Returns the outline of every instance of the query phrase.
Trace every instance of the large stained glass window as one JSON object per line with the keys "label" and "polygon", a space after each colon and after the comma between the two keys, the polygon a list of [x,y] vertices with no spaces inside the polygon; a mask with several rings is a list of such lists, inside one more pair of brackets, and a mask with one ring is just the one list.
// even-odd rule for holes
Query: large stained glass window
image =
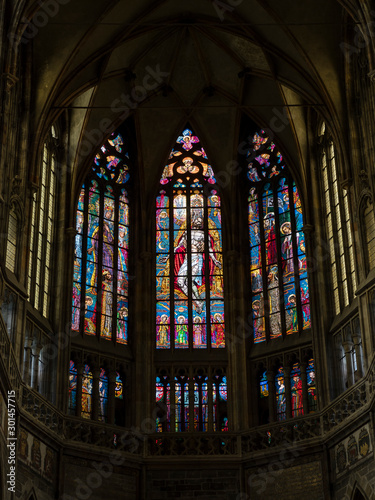
{"label": "large stained glass window", "polygon": [[255,343],[266,341],[311,328],[308,281],[307,277],[302,208],[298,190],[286,167],[282,155],[263,130],[252,137],[252,144],[247,156],[249,185],[248,214],[250,249],[253,327]]}
{"label": "large stained glass window", "polygon": [[157,197],[156,210],[156,293],[157,297],[156,316],[156,348],[161,349],[213,349],[225,347],[221,217],[221,202],[213,172],[201,143],[191,130],[187,129],[178,138],[163,172],[161,180],[161,188]]}
{"label": "large stained glass window", "polygon": [[80,191],[76,220],[76,228],[72,309],[72,330],[83,332],[88,335],[94,335],[123,344],[127,344],[128,336],[128,259],[129,237],[129,214],[128,193],[126,187],[129,177],[129,157],[121,134],[114,133],[101,148],[96,156],[90,173]]}

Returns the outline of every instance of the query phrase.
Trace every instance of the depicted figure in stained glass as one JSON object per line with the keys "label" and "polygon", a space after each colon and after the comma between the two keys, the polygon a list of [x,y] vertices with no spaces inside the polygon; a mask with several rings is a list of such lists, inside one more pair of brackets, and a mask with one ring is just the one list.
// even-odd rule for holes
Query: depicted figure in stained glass
{"label": "depicted figure in stained glass", "polygon": [[162,315],[160,319],[160,323],[158,329],[158,345],[163,346],[167,344],[169,330],[168,317],[167,315]]}
{"label": "depicted figure in stained glass", "polygon": [[294,370],[292,371],[291,390],[291,395],[292,413],[293,417],[303,415],[302,398],[302,381],[298,373]]}
{"label": "depicted figure in stained glass", "polygon": [[213,324],[213,342],[217,347],[224,346],[225,344],[225,338],[223,321],[222,316],[218,313],[217,312],[214,316],[214,320],[217,322]]}
{"label": "depicted figure in stained glass", "polygon": [[187,338],[187,333],[188,327],[185,323],[185,317],[183,316],[179,316],[178,319],[178,323],[176,326],[176,330],[177,336],[176,340],[178,344],[185,345],[189,344],[188,343]]}
{"label": "depicted figure in stained glass", "polygon": [[201,323],[201,318],[198,316],[194,318],[193,323],[194,321],[193,329],[194,341],[194,345],[197,347],[203,345],[205,346],[205,342],[204,335],[203,326]]}
{"label": "depicted figure in stained glass", "polygon": [[283,374],[282,370],[283,369],[279,370],[279,374],[276,378],[276,388],[277,410],[277,414],[278,420],[284,420],[286,417],[286,406],[285,387]]}

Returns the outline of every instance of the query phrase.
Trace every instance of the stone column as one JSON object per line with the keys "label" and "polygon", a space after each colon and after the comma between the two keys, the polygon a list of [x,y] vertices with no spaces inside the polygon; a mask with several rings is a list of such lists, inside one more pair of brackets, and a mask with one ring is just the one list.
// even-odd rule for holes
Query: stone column
{"label": "stone column", "polygon": [[305,363],[301,363],[300,366],[301,377],[302,387],[303,408],[303,415],[307,415],[309,412],[308,396],[307,375],[306,370],[307,364]]}
{"label": "stone column", "polygon": [[[208,378],[207,387],[208,395],[207,393],[208,415],[208,432],[213,432],[214,428],[213,413],[214,407],[213,409],[214,404],[213,399],[213,389],[215,382],[213,381],[212,370],[209,366],[208,373]],[[219,417],[218,413],[219,405],[219,385],[217,385],[216,399],[217,415],[217,421],[216,423],[218,431],[219,421]]]}
{"label": "stone column", "polygon": [[283,368],[284,374],[285,398],[286,408],[286,418],[288,419],[292,418],[291,389],[291,385],[290,374],[291,370],[289,366]]}
{"label": "stone column", "polygon": [[38,390],[38,385],[39,365],[39,359],[40,351],[42,346],[38,343],[34,343],[33,350],[32,374],[32,383],[31,385],[33,389]]}
{"label": "stone column", "polygon": [[275,422],[276,418],[276,402],[275,381],[275,375],[273,371],[267,371],[266,375],[267,377],[268,388],[269,394],[269,415],[270,423]]}
{"label": "stone column", "polygon": [[108,418],[107,420],[109,424],[113,425],[115,422],[115,405],[116,403],[115,398],[116,376],[116,371],[115,371],[110,370],[108,376],[108,412],[107,416]]}
{"label": "stone column", "polygon": [[25,354],[24,371],[23,375],[24,381],[27,385],[31,386],[31,367],[32,347],[32,341],[31,339],[27,339],[25,344]]}
{"label": "stone column", "polygon": [[189,377],[189,384],[188,382],[189,391],[189,432],[193,432],[194,430],[194,379],[193,370],[194,369],[190,368]]}
{"label": "stone column", "polygon": [[170,386],[170,430],[171,432],[175,432],[176,408],[176,404],[175,387],[175,377],[173,369],[171,369]]}
{"label": "stone column", "polygon": [[93,376],[92,393],[92,419],[97,421],[99,418],[99,409],[100,405],[99,392],[99,383],[100,369],[95,367],[92,371]]}
{"label": "stone column", "polygon": [[357,371],[359,378],[363,377],[363,370],[362,355],[362,351],[361,340],[359,335],[353,332],[352,336],[355,352],[357,367]]}
{"label": "stone column", "polygon": [[344,341],[343,344],[343,348],[344,348],[347,367],[347,378],[348,388],[351,387],[354,383],[354,373],[352,355],[353,346],[354,346],[353,342],[349,341]]}
{"label": "stone column", "polygon": [[83,373],[84,367],[82,363],[78,363],[76,364],[77,368],[77,379],[76,400],[76,415],[77,417],[81,417],[82,409],[82,383]]}

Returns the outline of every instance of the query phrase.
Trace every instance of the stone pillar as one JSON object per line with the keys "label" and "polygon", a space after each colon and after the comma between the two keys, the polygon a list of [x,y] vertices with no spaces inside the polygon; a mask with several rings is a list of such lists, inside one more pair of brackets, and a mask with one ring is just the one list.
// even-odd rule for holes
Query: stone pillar
{"label": "stone pillar", "polygon": [[363,368],[362,355],[362,351],[361,340],[359,335],[353,332],[352,336],[355,352],[357,366],[357,370],[358,376],[359,378],[363,377]]}
{"label": "stone pillar", "polygon": [[267,371],[266,375],[267,377],[268,388],[269,394],[269,415],[270,423],[275,422],[276,420],[276,402],[275,381],[275,375],[273,371]]}
{"label": "stone pillar", "polygon": [[81,417],[82,407],[82,383],[83,373],[84,367],[82,363],[78,363],[76,364],[77,368],[77,382],[76,403],[76,415],[77,417]]}
{"label": "stone pillar", "polygon": [[33,353],[32,374],[32,381],[31,385],[33,389],[38,390],[38,385],[39,365],[39,359],[40,351],[42,346],[38,343],[34,343],[33,349]]}
{"label": "stone pillar", "polygon": [[189,432],[193,432],[194,430],[194,380],[193,371],[191,367],[189,374],[189,381],[188,385],[189,389],[189,399],[188,397],[189,403]]}
{"label": "stone pillar", "polygon": [[171,432],[175,432],[176,410],[176,406],[175,385],[175,378],[173,370],[171,370],[172,374],[170,378],[170,430]]}
{"label": "stone pillar", "polygon": [[291,385],[290,374],[291,370],[289,366],[285,367],[284,368],[284,378],[285,392],[286,414],[286,418],[288,419],[292,418],[292,412]]}
{"label": "stone pillar", "polygon": [[307,415],[309,412],[308,396],[307,377],[306,369],[307,365],[306,363],[301,363],[300,366],[301,377],[302,387],[303,408],[303,415]]}
{"label": "stone pillar", "polygon": [[24,371],[23,375],[24,381],[27,385],[31,386],[31,369],[32,345],[32,341],[31,339],[27,339],[25,345],[25,354]]}
{"label": "stone pillar", "polygon": [[100,369],[95,367],[92,371],[93,376],[92,395],[92,419],[94,420],[98,420],[99,418],[99,409],[100,405],[99,394],[99,383]]}
{"label": "stone pillar", "polygon": [[354,383],[354,373],[352,355],[353,346],[354,346],[353,342],[349,341],[344,341],[343,344],[343,348],[344,348],[347,367],[347,378],[348,388],[351,387]]}
{"label": "stone pillar", "polygon": [[108,376],[108,409],[107,420],[109,424],[113,425],[115,422],[115,405],[116,403],[115,398],[116,376],[116,371],[115,371],[110,370]]}
{"label": "stone pillar", "polygon": [[[214,423],[213,412],[214,408],[213,395],[213,388],[215,383],[213,379],[211,366],[208,370],[208,378],[207,387],[208,395],[207,393],[208,415],[208,432],[213,432],[214,428]],[[216,424],[217,426],[217,430],[221,430],[218,428],[219,424],[219,417],[218,413],[219,405],[219,385],[217,385],[216,399],[217,415],[217,420]]]}

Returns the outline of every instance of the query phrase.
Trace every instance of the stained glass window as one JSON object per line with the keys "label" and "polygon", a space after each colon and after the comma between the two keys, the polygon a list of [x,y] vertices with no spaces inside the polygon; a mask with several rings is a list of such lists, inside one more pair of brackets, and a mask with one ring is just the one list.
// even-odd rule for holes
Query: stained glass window
{"label": "stained glass window", "polygon": [[44,145],[40,175],[40,183],[38,192],[33,194],[32,203],[31,226],[29,250],[28,282],[27,287],[30,303],[46,317],[48,318],[50,297],[50,280],[52,269],[52,254],[54,230],[56,195],[56,179],[57,171],[56,148],[57,144],[56,137],[56,133],[51,131]]}
{"label": "stained glass window", "polygon": [[292,413],[292,417],[302,416],[304,412],[303,411],[302,383],[300,369],[298,363],[295,363],[291,371],[290,384],[291,382],[291,399]]}
{"label": "stained glass window", "polygon": [[171,399],[169,378],[166,376],[157,376],[156,379],[156,402],[157,406],[156,423],[156,432],[168,431],[170,430],[171,412],[170,414],[171,406],[170,408]]}
{"label": "stained glass window", "polygon": [[212,168],[199,139],[190,129],[186,129],[177,139],[175,146],[164,169],[160,183],[161,187],[156,202],[156,349],[213,349],[225,347],[224,302],[222,259],[221,202]]}
{"label": "stained glass window", "polygon": [[221,374],[213,376],[213,425],[214,431],[229,431],[228,425],[229,423],[227,413],[227,402],[228,398],[227,389],[227,380],[226,376]]}
{"label": "stained glass window", "polygon": [[121,377],[119,373],[117,371],[116,373],[116,377],[115,394],[115,398],[122,400],[123,398],[123,382]]}
{"label": "stained glass window", "polygon": [[247,155],[249,185],[248,216],[250,247],[252,306],[254,342],[257,343],[302,331],[311,328],[309,297],[302,209],[298,188],[290,175],[281,154],[263,129],[252,138],[252,145]]}
{"label": "stained glass window", "polygon": [[315,373],[314,360],[310,359],[307,366],[306,370],[307,378],[308,402],[308,412],[312,412],[316,411],[317,407],[317,399],[316,390]]}
{"label": "stained glass window", "polygon": [[[202,373],[194,376],[192,386],[189,382],[189,377],[185,375],[179,375],[174,378],[174,398],[175,404],[171,406],[171,401],[173,401],[172,389],[169,377],[165,375],[158,375],[156,378],[156,432],[170,431],[181,432],[190,431],[190,409],[192,410],[193,418],[193,431],[209,431],[209,409],[211,404],[212,412],[212,431],[228,431],[227,400],[228,400],[227,385],[227,377],[221,373],[214,375],[211,380],[206,374]],[[174,425],[171,425],[172,419],[171,409],[174,410]]]}
{"label": "stained glass window", "polygon": [[72,330],[83,332],[88,335],[95,335],[108,340],[115,340],[119,343],[126,344],[128,340],[128,280],[129,214],[128,193],[125,186],[129,179],[129,157],[121,134],[114,133],[100,149],[94,160],[93,166],[80,192],[77,206],[73,288],[72,305]]}
{"label": "stained glass window", "polygon": [[76,411],[77,401],[76,402],[77,386],[77,370],[73,361],[70,361],[69,380],[69,401],[68,405],[69,411],[70,414],[74,415]]}
{"label": "stained glass window", "polygon": [[285,385],[284,372],[282,367],[280,367],[275,378],[276,405],[277,420],[286,420],[286,404]]}
{"label": "stained glass window", "polygon": [[83,418],[91,419],[92,409],[92,396],[93,376],[91,371],[89,365],[85,364],[82,379],[82,393],[81,410],[81,414]]}
{"label": "stained glass window", "polygon": [[175,377],[175,431],[178,432],[189,431],[189,380],[187,376],[183,375]]}
{"label": "stained glass window", "polygon": [[99,420],[106,422],[107,416],[108,393],[108,378],[104,369],[102,367],[100,371],[99,382]]}

